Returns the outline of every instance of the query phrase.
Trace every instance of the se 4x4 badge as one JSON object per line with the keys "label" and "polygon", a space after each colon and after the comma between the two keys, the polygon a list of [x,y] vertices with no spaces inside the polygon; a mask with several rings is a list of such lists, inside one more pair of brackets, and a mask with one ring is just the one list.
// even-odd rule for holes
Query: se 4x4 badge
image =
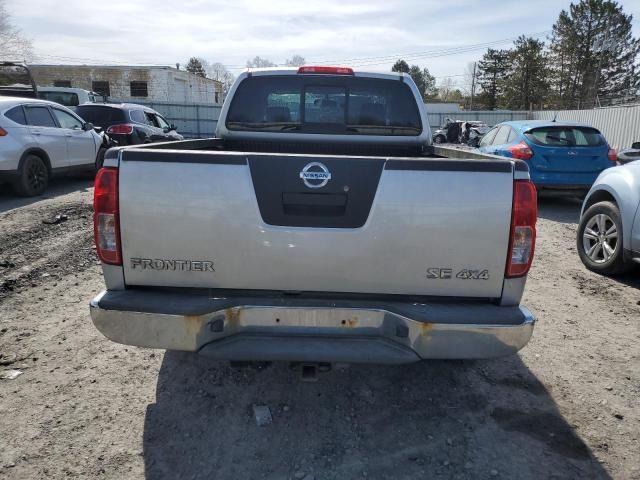
{"label": "se 4x4 badge", "polygon": [[450,268],[427,268],[427,273],[426,275],[427,279],[450,279],[454,277],[459,279],[470,280],[488,280],[490,277],[489,273],[487,269],[480,270],[470,269],[463,269],[456,273]]}

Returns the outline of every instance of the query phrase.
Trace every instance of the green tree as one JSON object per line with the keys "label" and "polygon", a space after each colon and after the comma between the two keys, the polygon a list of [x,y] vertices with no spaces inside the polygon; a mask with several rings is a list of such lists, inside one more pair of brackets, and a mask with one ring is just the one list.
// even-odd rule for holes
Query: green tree
{"label": "green tree", "polygon": [[597,105],[599,101],[611,101],[628,94],[635,93],[640,85],[638,58],[640,51],[640,40],[632,36],[632,15],[625,15],[622,6],[615,1],[601,0],[581,0],[571,4],[568,11],[562,11],[553,27],[550,48],[550,63],[552,70],[552,86],[556,105],[563,108],[589,108]]}
{"label": "green tree", "polygon": [[188,71],[201,77],[206,77],[207,76],[205,63],[207,63],[203,59],[196,57],[191,57],[188,62],[185,68],[187,72]]}
{"label": "green tree", "polygon": [[494,110],[502,101],[504,90],[505,79],[508,77],[510,69],[510,54],[509,50],[497,50],[489,48],[478,63],[476,77],[482,91],[480,95],[480,101],[483,102],[488,110]]}
{"label": "green tree", "polygon": [[436,82],[435,77],[431,75],[427,68],[422,69],[416,65],[412,65],[410,69],[409,74],[416,84],[424,100],[431,99],[437,95]]}
{"label": "green tree", "polygon": [[436,82],[435,77],[432,76],[427,68],[421,68],[417,65],[413,65],[409,66],[406,61],[400,59],[393,65],[391,71],[396,72],[407,73],[411,76],[424,100],[435,97],[437,95]]}
{"label": "green tree", "polygon": [[410,69],[410,67],[407,62],[401,59],[398,59],[392,67],[391,71],[394,72],[405,73],[409,73]]}
{"label": "green tree", "polygon": [[503,79],[505,103],[508,108],[525,110],[530,108],[532,104],[541,105],[548,94],[548,77],[547,62],[544,50],[544,42],[529,37],[521,36],[514,43],[514,47],[509,53],[510,69],[507,76]]}

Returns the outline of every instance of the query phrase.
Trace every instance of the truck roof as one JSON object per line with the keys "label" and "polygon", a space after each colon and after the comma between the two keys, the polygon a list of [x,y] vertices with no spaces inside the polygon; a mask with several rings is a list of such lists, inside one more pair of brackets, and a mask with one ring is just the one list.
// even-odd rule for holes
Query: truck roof
{"label": "truck roof", "polygon": [[[267,67],[265,68],[248,68],[243,72],[245,72],[251,75],[263,76],[276,75],[289,75],[298,74],[298,72],[301,67]],[[385,72],[361,71],[353,68],[353,75],[357,77],[361,77],[387,79],[398,80],[405,78],[411,78],[408,74],[401,72]],[[336,74],[328,73],[315,73],[312,75],[327,75],[331,76]],[[335,67],[338,68],[351,68],[349,67]],[[311,73],[307,73],[308,76]]]}

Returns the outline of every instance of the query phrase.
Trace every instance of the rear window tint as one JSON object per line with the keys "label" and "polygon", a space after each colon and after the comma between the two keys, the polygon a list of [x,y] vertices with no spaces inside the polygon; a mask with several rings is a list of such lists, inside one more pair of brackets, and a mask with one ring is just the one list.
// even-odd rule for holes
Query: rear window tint
{"label": "rear window tint", "polygon": [[17,123],[22,125],[26,125],[27,123],[24,111],[21,105],[8,110],[5,114],[5,117]]}
{"label": "rear window tint", "polygon": [[415,98],[409,86],[396,80],[358,78],[349,76],[340,77],[310,76],[296,76],[252,77],[245,79],[240,85],[233,98],[226,121],[227,128],[231,130],[260,131],[296,133],[318,133],[356,135],[360,134],[369,135],[416,136],[423,131]]}
{"label": "rear window tint", "polygon": [[75,110],[81,118],[96,125],[107,124],[111,122],[120,122],[125,121],[125,117],[124,113],[121,109],[103,106],[83,105],[76,108]]}
{"label": "rear window tint", "polygon": [[555,126],[549,126],[547,127],[535,128],[527,132],[526,136],[535,143],[539,145],[550,146],[602,146],[606,141],[597,129],[589,127]]}

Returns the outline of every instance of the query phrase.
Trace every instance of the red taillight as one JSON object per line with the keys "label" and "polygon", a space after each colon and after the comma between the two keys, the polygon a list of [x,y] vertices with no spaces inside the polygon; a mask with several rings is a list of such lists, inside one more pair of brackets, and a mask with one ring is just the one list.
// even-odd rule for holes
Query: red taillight
{"label": "red taillight", "polygon": [[116,124],[118,125],[113,125],[107,128],[107,134],[120,134],[129,135],[133,133],[133,125],[129,124]]}
{"label": "red taillight", "polygon": [[529,146],[523,141],[513,146],[507,148],[507,151],[511,152],[511,157],[517,159],[526,160],[530,160],[533,156],[533,152]]}
{"label": "red taillight", "polygon": [[320,66],[301,66],[298,70],[297,74],[326,74],[349,75],[353,75],[354,73],[353,69],[349,67]]}
{"label": "red taillight", "polygon": [[533,259],[535,247],[537,210],[537,193],[534,185],[531,181],[517,180],[514,183],[512,214],[509,247],[505,276],[508,278],[519,277],[527,274],[530,268]]}
{"label": "red taillight", "polygon": [[0,128],[0,137],[6,136],[9,133],[6,130],[1,127]]}
{"label": "red taillight", "polygon": [[608,153],[608,159],[612,162],[617,162],[618,158],[617,153],[615,149],[609,148]]}
{"label": "red taillight", "polygon": [[94,189],[94,235],[97,253],[101,261],[108,264],[117,265],[122,265],[122,260],[120,239],[119,222],[118,183],[118,170],[114,168],[102,168],[98,172],[95,178]]}

